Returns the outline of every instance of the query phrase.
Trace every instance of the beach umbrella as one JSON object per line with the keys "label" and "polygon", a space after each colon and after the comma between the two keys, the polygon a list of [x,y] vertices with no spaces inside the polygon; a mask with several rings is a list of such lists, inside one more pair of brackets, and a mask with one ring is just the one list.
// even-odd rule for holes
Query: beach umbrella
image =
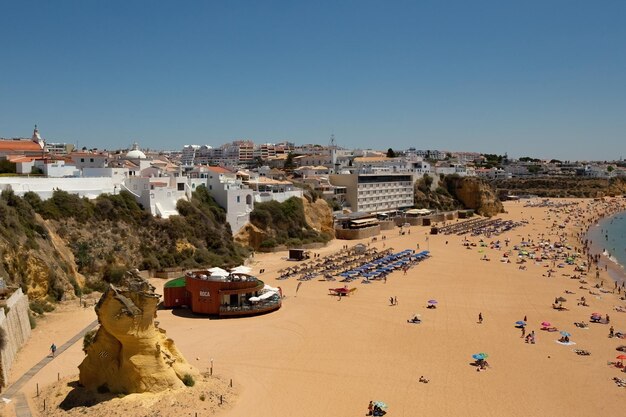
{"label": "beach umbrella", "polygon": [[540,324],[544,327],[550,327],[551,325],[551,323],[546,321],[544,321]]}
{"label": "beach umbrella", "polygon": [[560,302],[565,302],[568,300],[563,297],[558,297],[556,300]]}
{"label": "beach umbrella", "polygon": [[489,354],[483,353],[472,354],[472,358],[476,360],[483,360],[487,358]]}
{"label": "beach umbrella", "polygon": [[617,356],[616,359],[618,359],[622,360],[626,359],[626,355],[622,355],[624,354]]}
{"label": "beach umbrella", "polygon": [[520,327],[526,326],[526,322],[522,321],[519,321],[515,322],[516,327],[517,326],[522,326]]}
{"label": "beach umbrella", "polygon": [[593,317],[601,317],[602,315],[601,313],[595,312],[590,315]]}
{"label": "beach umbrella", "polygon": [[437,300],[432,299],[428,301],[428,304],[436,304],[438,303]]}
{"label": "beach umbrella", "polygon": [[565,331],[561,331],[560,334],[565,337],[569,337],[572,335],[569,332]]}
{"label": "beach umbrella", "polygon": [[385,402],[381,401],[375,401],[374,400],[373,405],[378,407],[382,409],[387,409],[388,407],[388,406]]}

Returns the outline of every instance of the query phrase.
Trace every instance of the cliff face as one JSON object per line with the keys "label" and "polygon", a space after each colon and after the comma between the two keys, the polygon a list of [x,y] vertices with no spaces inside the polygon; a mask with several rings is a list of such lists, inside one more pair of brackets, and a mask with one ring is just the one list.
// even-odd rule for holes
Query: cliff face
{"label": "cliff face", "polygon": [[60,243],[58,237],[53,229],[35,213],[28,203],[16,196],[11,192],[3,191],[0,197],[0,274],[6,281],[10,285],[20,286],[31,300],[44,298],[50,295],[57,300],[75,296],[74,286],[83,280],[82,276],[76,272],[72,255],[65,245]]}
{"label": "cliff face", "polygon": [[167,338],[164,330],[160,329],[155,321],[159,296],[154,292],[155,288],[139,276],[137,272],[128,272],[119,286],[111,285],[103,295],[96,307],[100,327],[91,343],[85,350],[87,355],[79,367],[81,384],[91,390],[108,390],[114,393],[130,393],[159,392],[173,388],[182,388],[185,375],[198,376],[199,372],[187,362],[176,348],[173,341]]}
{"label": "cliff face", "polygon": [[478,178],[472,177],[458,177],[452,176],[445,178],[446,185],[449,192],[462,203],[464,207],[475,210],[479,214],[486,216],[492,216],[497,214],[503,212],[504,208],[501,202],[498,198],[494,189],[484,181]]}
{"label": "cliff face", "polygon": [[334,234],[333,219],[332,212],[328,204],[322,199],[318,199],[312,203],[307,200],[304,201],[304,213],[306,222],[312,229],[321,233],[328,233],[332,235]]}
{"label": "cliff face", "polygon": [[241,229],[235,237],[235,241],[240,244],[256,250],[284,245],[292,247],[314,242],[326,242],[334,237],[332,210],[323,199],[319,198],[314,201],[307,199],[293,197],[282,203],[275,201],[257,204],[251,215],[251,222]]}
{"label": "cliff face", "polygon": [[490,182],[501,194],[530,194],[542,197],[580,197],[595,198],[607,196],[617,196],[626,194],[626,178],[601,179],[578,177],[543,177],[539,178],[516,178],[505,180],[497,180]]}
{"label": "cliff face", "polygon": [[114,195],[102,195],[92,201],[57,190],[50,199],[43,201],[34,193],[26,193],[22,199],[10,191],[3,191],[0,196],[0,275],[11,285],[20,286],[34,304],[41,305],[49,295],[56,300],[79,295],[85,284],[95,289],[102,288],[102,279],[115,283],[127,268],[155,269],[181,266],[189,268],[239,264],[246,252],[234,243],[223,212],[215,203],[205,187],[198,187],[190,201],[179,201],[178,208],[180,215],[164,219],[155,218],[143,210],[130,194],[124,192]]}

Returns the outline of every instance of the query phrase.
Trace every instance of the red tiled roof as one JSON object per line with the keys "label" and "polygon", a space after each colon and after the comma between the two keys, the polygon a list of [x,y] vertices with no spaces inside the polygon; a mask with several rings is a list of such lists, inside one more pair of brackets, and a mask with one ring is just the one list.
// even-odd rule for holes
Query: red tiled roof
{"label": "red tiled roof", "polygon": [[31,141],[21,140],[0,140],[0,151],[21,152],[28,151],[30,152],[43,151],[39,144]]}
{"label": "red tiled roof", "polygon": [[232,173],[231,171],[225,168],[217,166],[210,166],[206,168],[209,170],[215,173]]}

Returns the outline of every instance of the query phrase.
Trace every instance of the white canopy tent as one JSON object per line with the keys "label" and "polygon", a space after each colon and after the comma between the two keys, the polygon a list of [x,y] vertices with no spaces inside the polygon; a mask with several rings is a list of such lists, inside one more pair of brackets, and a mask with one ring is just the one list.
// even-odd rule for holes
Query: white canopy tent
{"label": "white canopy tent", "polygon": [[208,270],[211,274],[211,276],[218,276],[225,277],[229,275],[229,272],[223,269],[218,267],[213,267],[215,268],[211,268]]}
{"label": "white canopy tent", "polygon": [[249,274],[252,272],[252,268],[242,265],[231,269],[231,273],[236,274],[238,273]]}

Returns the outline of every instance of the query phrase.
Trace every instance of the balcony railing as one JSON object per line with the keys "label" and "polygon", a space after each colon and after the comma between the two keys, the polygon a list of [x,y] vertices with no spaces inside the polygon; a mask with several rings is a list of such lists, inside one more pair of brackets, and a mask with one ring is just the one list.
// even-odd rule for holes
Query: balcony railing
{"label": "balcony railing", "polygon": [[278,309],[281,305],[281,297],[277,295],[267,300],[256,303],[245,304],[241,306],[220,306],[220,315],[236,315],[255,314],[273,310]]}

